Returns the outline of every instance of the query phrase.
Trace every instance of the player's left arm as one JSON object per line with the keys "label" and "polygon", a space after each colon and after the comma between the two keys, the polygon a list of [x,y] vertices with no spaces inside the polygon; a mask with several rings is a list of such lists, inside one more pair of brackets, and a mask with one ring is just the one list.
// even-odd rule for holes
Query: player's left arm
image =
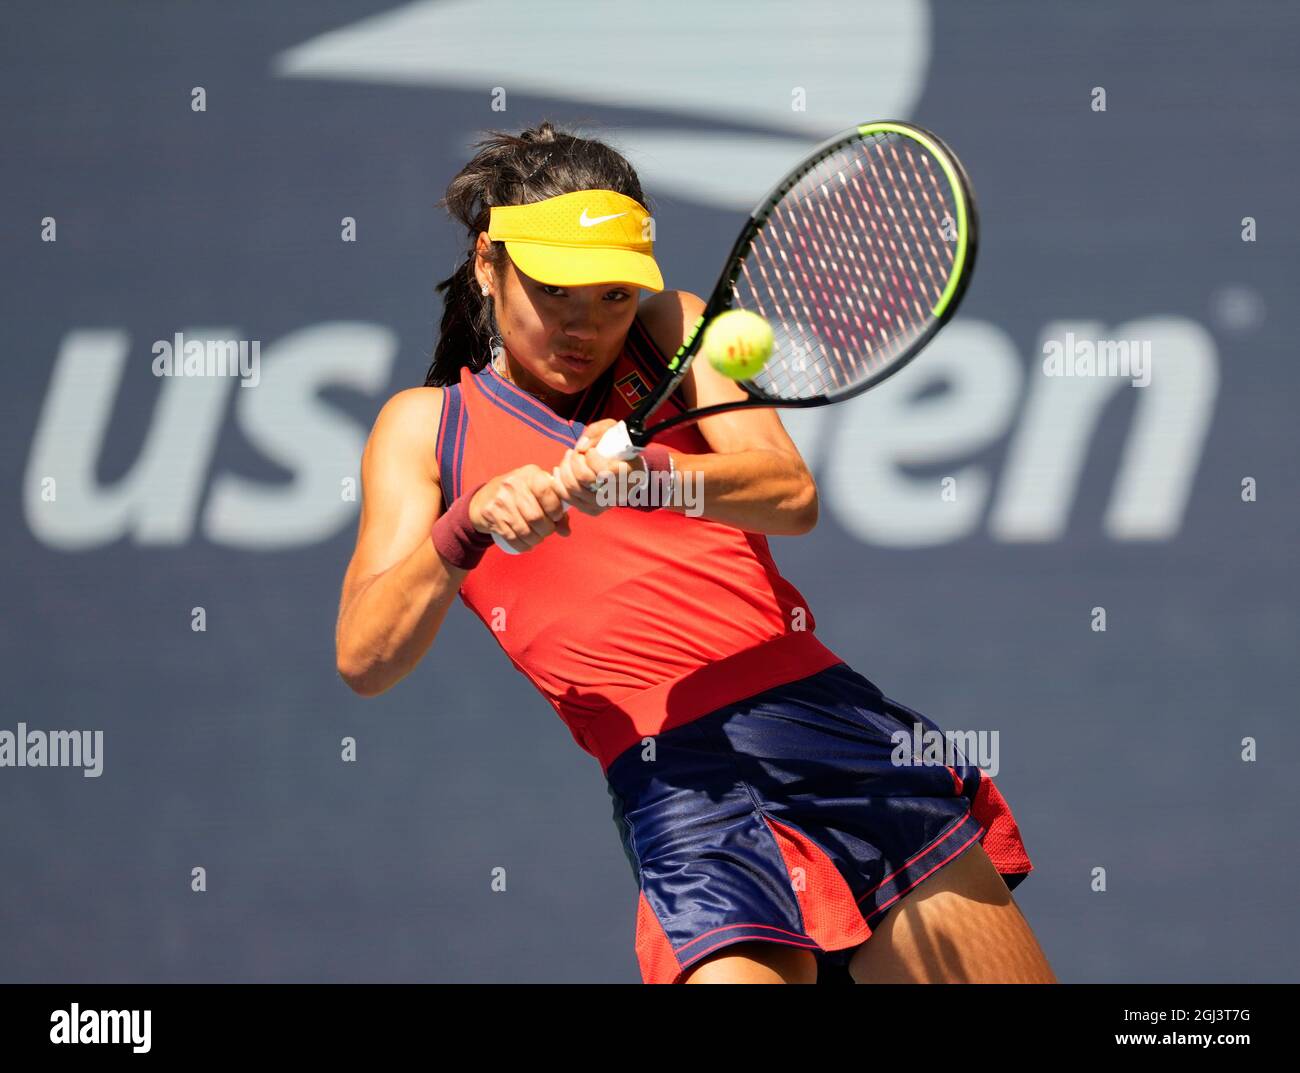
{"label": "player's left arm", "polygon": [[[698,421],[698,427],[711,452],[704,454],[671,453],[684,491],[695,490],[697,507],[675,505],[664,508],[717,520],[747,531],[776,535],[798,535],[814,529],[818,518],[818,494],[811,474],[774,408],[755,408],[712,415]],[[663,353],[673,355],[706,305],[696,294],[665,290],[642,303],[639,311],[648,330]],[[694,358],[677,390],[688,410],[748,397],[736,383],[716,371],[703,356]]]}

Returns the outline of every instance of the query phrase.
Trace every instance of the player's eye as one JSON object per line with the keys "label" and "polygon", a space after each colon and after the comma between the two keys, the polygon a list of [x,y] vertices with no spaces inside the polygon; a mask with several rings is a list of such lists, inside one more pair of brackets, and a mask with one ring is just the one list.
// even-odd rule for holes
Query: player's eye
{"label": "player's eye", "polygon": [[[624,288],[615,288],[604,295],[605,300],[616,302],[624,301],[631,296],[629,291]],[[538,284],[539,288],[549,297],[559,297],[564,295],[565,289],[557,285]]]}

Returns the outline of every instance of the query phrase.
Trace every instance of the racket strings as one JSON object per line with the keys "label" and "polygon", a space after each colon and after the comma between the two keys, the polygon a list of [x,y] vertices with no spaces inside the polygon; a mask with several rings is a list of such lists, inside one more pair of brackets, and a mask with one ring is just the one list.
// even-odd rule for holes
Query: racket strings
{"label": "racket strings", "polygon": [[[918,231],[916,217],[919,213],[914,191],[898,181],[897,171],[893,168],[884,166],[880,167],[872,161],[872,174],[883,184],[887,184],[895,201],[907,197],[911,203],[912,212],[903,215],[899,218],[902,225],[907,228],[911,242],[907,250],[908,264],[913,279],[918,277],[923,273],[927,276],[926,282],[936,286],[941,292],[947,272],[945,268],[940,267],[938,274],[933,258],[925,255],[934,248],[925,238],[923,231]],[[918,256],[921,262],[919,267],[915,261]]]}
{"label": "racket strings", "polygon": [[942,168],[918,141],[892,133],[880,133],[846,144],[818,162],[781,197],[745,252],[733,288],[734,306],[758,313],[770,322],[777,340],[772,359],[749,383],[768,398],[796,399],[833,395],[875,376],[908,354],[913,343],[929,327],[955,267],[956,197]]}
{"label": "racket strings", "polygon": [[892,298],[894,320],[878,354],[871,355],[876,366],[901,355],[927,322],[933,301],[927,299],[927,292],[935,298],[942,292],[943,282],[933,280],[933,273],[926,273],[917,265],[917,256],[929,267],[919,248],[926,243],[916,238],[917,227],[900,192],[900,173],[882,165],[873,159],[862,177],[867,205],[877,229],[874,234],[883,251],[887,291]]}
{"label": "racket strings", "polygon": [[[914,151],[907,162],[900,161],[897,144],[888,149],[895,167],[884,169],[898,192],[907,197],[913,210],[908,219],[916,245],[922,257],[933,288],[938,294],[942,294],[952,270],[956,251],[946,242],[937,241],[947,233],[955,234],[956,220],[949,214],[946,202],[951,203],[950,195],[946,200],[939,181],[940,176],[934,162],[928,153]],[[925,180],[910,184],[897,182],[898,174],[923,172]],[[926,204],[922,205],[916,201],[918,189]],[[915,227],[918,220],[923,224],[920,228]]]}
{"label": "racket strings", "polygon": [[[772,248],[780,250],[783,266],[793,265],[797,279],[820,278],[828,291],[815,297],[805,291],[799,295],[797,307],[802,315],[802,323],[816,325],[823,350],[822,360],[807,360],[810,356],[807,339],[792,369],[783,371],[802,374],[783,389],[814,392],[827,381],[851,380],[853,374],[852,337],[841,322],[845,318],[859,317],[857,334],[861,334],[862,297],[868,289],[856,262],[843,262],[843,252],[835,249],[835,236],[847,234],[844,230],[829,223],[824,216],[825,206],[819,203],[806,205],[801,220],[782,219],[772,234]],[[857,270],[858,280],[851,279],[850,264]],[[789,287],[783,287],[782,298],[789,296]],[[808,381],[798,385],[799,378]]]}
{"label": "racket strings", "polygon": [[[832,209],[841,218],[827,221],[824,194],[848,180],[837,160],[824,160],[777,206],[769,236],[772,245],[781,249],[787,262],[795,261],[803,279],[821,281],[820,291],[810,289],[800,305],[805,314],[795,369],[769,363],[774,383],[781,372],[789,373],[777,390],[800,397],[827,393],[854,380],[858,360],[853,343],[869,334],[871,323],[889,319],[889,312],[878,305],[882,296],[869,253],[860,243],[861,227],[843,218],[842,205]],[[854,331],[846,333],[841,317],[855,318]]]}

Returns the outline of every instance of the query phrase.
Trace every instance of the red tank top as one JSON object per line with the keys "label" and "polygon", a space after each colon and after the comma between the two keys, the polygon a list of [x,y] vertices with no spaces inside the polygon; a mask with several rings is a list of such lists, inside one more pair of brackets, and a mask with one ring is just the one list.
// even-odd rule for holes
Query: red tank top
{"label": "red tank top", "polygon": [[[570,538],[554,536],[517,557],[491,546],[458,590],[463,603],[485,623],[512,662],[549,701],[581,747],[607,768],[616,756],[646,738],[773,687],[810,675],[841,660],[814,636],[815,622],[800,593],[778,573],[765,536],[669,509],[648,512],[617,506],[596,517],[569,511]],[[482,482],[530,462],[551,470],[591,421],[625,417],[659,379],[667,363],[637,317],[617,359],[585,392],[569,421],[486,366],[476,374],[463,368],[459,384],[446,386],[437,449],[444,499],[448,502]],[[705,454],[711,449],[696,425],[687,423],[656,439],[678,454]],[[661,416],[680,413],[683,408],[677,392],[662,405]]]}

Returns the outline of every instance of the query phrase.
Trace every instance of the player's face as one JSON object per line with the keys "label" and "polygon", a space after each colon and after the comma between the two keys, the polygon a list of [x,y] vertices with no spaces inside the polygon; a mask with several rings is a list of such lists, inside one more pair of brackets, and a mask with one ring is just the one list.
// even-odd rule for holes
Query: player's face
{"label": "player's face", "polygon": [[496,318],[509,355],[534,383],[520,385],[572,395],[583,390],[617,359],[637,310],[639,290],[631,284],[612,283],[567,287],[550,286],[525,275],[507,258],[502,276],[491,279]]}

